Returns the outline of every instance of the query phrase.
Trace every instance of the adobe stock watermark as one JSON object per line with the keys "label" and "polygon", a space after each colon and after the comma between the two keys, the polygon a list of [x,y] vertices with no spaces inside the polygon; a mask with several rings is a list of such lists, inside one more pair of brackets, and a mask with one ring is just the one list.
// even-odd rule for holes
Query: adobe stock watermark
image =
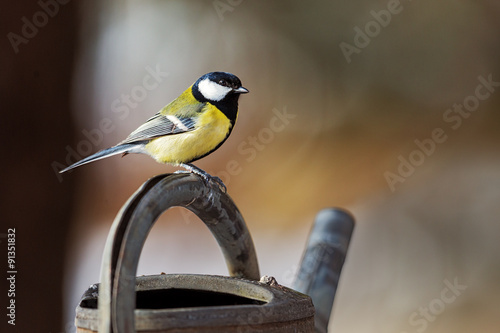
{"label": "adobe stock watermark", "polygon": [[[403,183],[411,176],[415,173],[417,167],[421,166],[436,150],[439,145],[447,141],[448,137],[445,129],[439,127],[432,130],[429,137],[421,140],[415,139],[414,141],[416,148],[410,152],[407,156],[399,155],[398,158],[399,164],[395,172],[387,171],[383,175],[392,193],[396,190],[396,184]],[[477,79],[479,82],[474,91],[474,93],[464,98],[462,104],[456,103],[450,108],[444,111],[442,118],[445,124],[455,131],[461,127],[463,120],[468,118],[480,107],[480,102],[486,100],[495,92],[496,88],[500,87],[500,82],[493,81],[492,74],[490,74],[486,77],[480,75]]]}
{"label": "adobe stock watermark", "polygon": [[215,174],[218,177],[227,185],[230,183],[232,177],[241,174],[244,168],[244,164],[252,163],[257,158],[258,154],[274,141],[276,134],[285,130],[286,126],[290,124],[291,120],[295,119],[297,115],[289,113],[285,105],[281,111],[274,107],[272,111],[273,115],[270,119],[267,127],[261,128],[257,134],[252,136],[249,136],[237,146],[237,151],[239,155],[244,157],[243,163],[235,159],[231,160],[226,163],[226,167]]}
{"label": "adobe stock watermark", "polygon": [[[226,186],[229,185],[232,178],[242,173],[246,164],[253,162],[257,157],[267,146],[273,142],[277,134],[285,130],[285,129],[296,116],[298,115],[289,113],[286,106],[284,106],[281,111],[274,107],[272,111],[273,116],[271,117],[267,126],[260,129],[256,135],[249,136],[244,140],[238,144],[237,149],[239,156],[244,157],[243,161],[239,161],[239,159],[232,159],[227,162],[224,169],[212,175],[220,178]],[[190,219],[194,216],[187,210],[181,210],[185,222],[190,224]]]}
{"label": "adobe stock watermark", "polygon": [[224,16],[226,12],[233,12],[235,8],[236,7],[240,5],[243,1],[244,0],[216,0],[212,2],[212,3],[221,23],[224,19]]}
{"label": "adobe stock watermark", "polygon": [[276,315],[274,307],[266,307],[263,305],[254,305],[252,308],[247,309],[249,311],[243,312],[236,317],[237,326],[235,332],[239,333],[250,332],[265,332],[266,330],[265,321],[269,321],[274,319]]}
{"label": "adobe stock watermark", "polygon": [[[269,329],[268,323],[275,322],[277,313],[276,312],[276,307],[272,306],[265,306],[265,301],[264,304],[256,305],[246,311],[241,313],[236,317],[237,325],[235,332],[267,332]],[[274,288],[281,290],[285,290],[274,277],[265,275],[259,280],[259,284]]]}
{"label": "adobe stock watermark", "polygon": [[[457,298],[467,289],[467,285],[460,284],[457,277],[455,277],[452,283],[447,278],[443,282],[445,286],[441,291],[438,297],[431,300],[429,302],[426,306],[421,306],[415,311],[411,313],[408,319],[409,324],[413,327],[417,333],[423,333],[428,327],[430,323],[434,322],[439,315],[444,312],[447,306],[456,301]],[[409,332],[403,331],[400,333],[407,333]]]}
{"label": "adobe stock watermark", "polygon": [[370,15],[374,18],[365,24],[364,29],[361,29],[358,25],[353,28],[355,34],[353,38],[353,45],[343,41],[339,45],[339,46],[348,64],[350,64],[352,60],[351,58],[354,53],[358,54],[369,45],[373,38],[376,38],[381,32],[385,28],[391,23],[393,15],[396,15],[402,12],[403,8],[400,0],[389,0],[387,3],[386,8],[378,11],[371,10]]}
{"label": "adobe stock watermark", "polygon": [[[62,182],[63,178],[59,171],[70,165],[95,152],[95,148],[101,145],[106,135],[116,130],[115,122],[111,118],[105,117],[99,121],[98,127],[90,130],[84,129],[81,132],[85,138],[79,141],[74,148],[68,145],[64,148],[67,152],[64,163],[53,161],[51,167],[59,182]],[[150,66],[145,67],[146,74],[143,77],[141,83],[132,87],[129,93],[123,93],[111,103],[110,110],[116,114],[119,120],[125,120],[129,115],[131,110],[137,108],[147,97],[149,93],[157,88],[169,74],[168,72],[163,72],[157,63],[154,69]]]}
{"label": "adobe stock watermark", "polygon": [[19,52],[19,46],[22,44],[27,44],[38,34],[39,30],[46,26],[51,18],[55,17],[59,12],[61,6],[70,2],[70,0],[39,0],[37,3],[41,10],[35,12],[30,18],[23,16],[21,19],[22,25],[19,33],[9,32],[6,36],[16,54]]}

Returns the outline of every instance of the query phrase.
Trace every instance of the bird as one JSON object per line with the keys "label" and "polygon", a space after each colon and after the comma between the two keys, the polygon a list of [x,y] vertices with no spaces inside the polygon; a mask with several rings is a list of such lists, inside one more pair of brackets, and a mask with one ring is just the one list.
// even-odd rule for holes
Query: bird
{"label": "bird", "polygon": [[210,72],[202,76],[179,96],[163,108],[135,130],[125,139],[114,146],[100,151],[81,160],[61,170],[61,174],[82,165],[115,155],[122,154],[122,156],[132,153],[144,154],[148,155],[160,163],[181,167],[192,173],[199,175],[206,182],[215,181],[225,193],[226,187],[218,177],[214,177],[191,163],[212,153],[224,143],[231,133],[235,125],[238,115],[238,101],[241,94],[249,93],[249,90],[243,87],[239,78],[233,74],[226,72]]}

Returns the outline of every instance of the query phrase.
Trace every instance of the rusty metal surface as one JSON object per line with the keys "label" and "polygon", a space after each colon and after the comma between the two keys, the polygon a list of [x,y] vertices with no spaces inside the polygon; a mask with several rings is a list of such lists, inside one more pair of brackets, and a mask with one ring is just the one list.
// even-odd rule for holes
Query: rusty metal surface
{"label": "rusty metal surface", "polygon": [[321,333],[326,333],[331,312],[340,276],[354,227],[354,219],[350,213],[341,209],[329,208],[320,211],[316,217],[314,225],[309,236],[308,243],[302,259],[298,273],[293,285],[294,289],[310,296],[315,307],[315,322],[316,332]]}
{"label": "rusty metal surface", "polygon": [[218,242],[226,261],[230,276],[258,280],[260,276],[253,242],[241,214],[229,196],[221,192],[218,186],[210,186],[197,176],[190,174],[167,174],[154,177],[143,184],[121,209],[114,221],[109,233],[104,252],[101,273],[101,287],[99,301],[100,321],[99,332],[104,333],[118,332],[122,333],[135,332],[134,312],[135,304],[135,282],[138,263],[142,248],[150,230],[159,216],[168,209],[175,206],[185,207],[197,215],[208,227]]}
{"label": "rusty metal surface", "polygon": [[[162,290],[166,288],[181,290],[192,290],[235,295],[251,300],[255,300],[257,304],[242,304],[221,306],[189,307],[189,306],[155,309],[153,310],[140,308],[135,310],[137,320],[135,324],[138,332],[180,332],[184,333],[199,332],[272,332],[278,333],[299,332],[313,333],[314,329],[314,309],[310,297],[277,284],[271,285],[249,280],[210,275],[180,274],[166,274],[165,275],[143,276],[136,278],[136,289],[139,293],[143,291]],[[98,312],[95,305],[98,296],[95,287],[91,287],[84,295],[77,311],[76,322],[79,332],[97,332]]]}

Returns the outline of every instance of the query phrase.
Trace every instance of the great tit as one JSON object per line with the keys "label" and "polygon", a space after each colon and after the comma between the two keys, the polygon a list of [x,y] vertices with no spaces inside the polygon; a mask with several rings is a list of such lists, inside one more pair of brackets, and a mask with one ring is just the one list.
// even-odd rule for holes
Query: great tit
{"label": "great tit", "polygon": [[234,75],[226,72],[212,72],[202,76],[178,97],[167,105],[128,136],[125,140],[110,148],[102,150],[75,163],[60,171],[62,173],[82,165],[111,156],[119,154],[139,153],[149,155],[158,162],[182,167],[200,176],[206,181],[212,180],[217,182],[225,192],[225,186],[218,177],[213,177],[201,169],[190,163],[211,153],[221,146],[230,134],[235,124],[238,113],[238,101],[240,94],[249,92],[246,88],[242,87],[240,79]]}

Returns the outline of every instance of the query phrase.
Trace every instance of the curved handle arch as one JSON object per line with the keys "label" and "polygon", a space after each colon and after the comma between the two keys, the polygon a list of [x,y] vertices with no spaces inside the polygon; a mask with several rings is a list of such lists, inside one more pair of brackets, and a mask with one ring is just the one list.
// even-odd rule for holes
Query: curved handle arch
{"label": "curved handle arch", "polygon": [[217,186],[207,186],[201,178],[193,174],[164,174],[149,179],[134,193],[120,210],[111,227],[105,246],[101,268],[101,280],[98,303],[100,321],[99,326],[99,333],[118,332],[122,333],[135,332],[135,282],[139,258],[148,233],[160,215],[171,207],[184,207],[196,214],[207,226],[217,241],[225,258],[230,276],[259,281],[260,276],[257,259],[252,239],[240,212],[230,197],[219,190]]}

